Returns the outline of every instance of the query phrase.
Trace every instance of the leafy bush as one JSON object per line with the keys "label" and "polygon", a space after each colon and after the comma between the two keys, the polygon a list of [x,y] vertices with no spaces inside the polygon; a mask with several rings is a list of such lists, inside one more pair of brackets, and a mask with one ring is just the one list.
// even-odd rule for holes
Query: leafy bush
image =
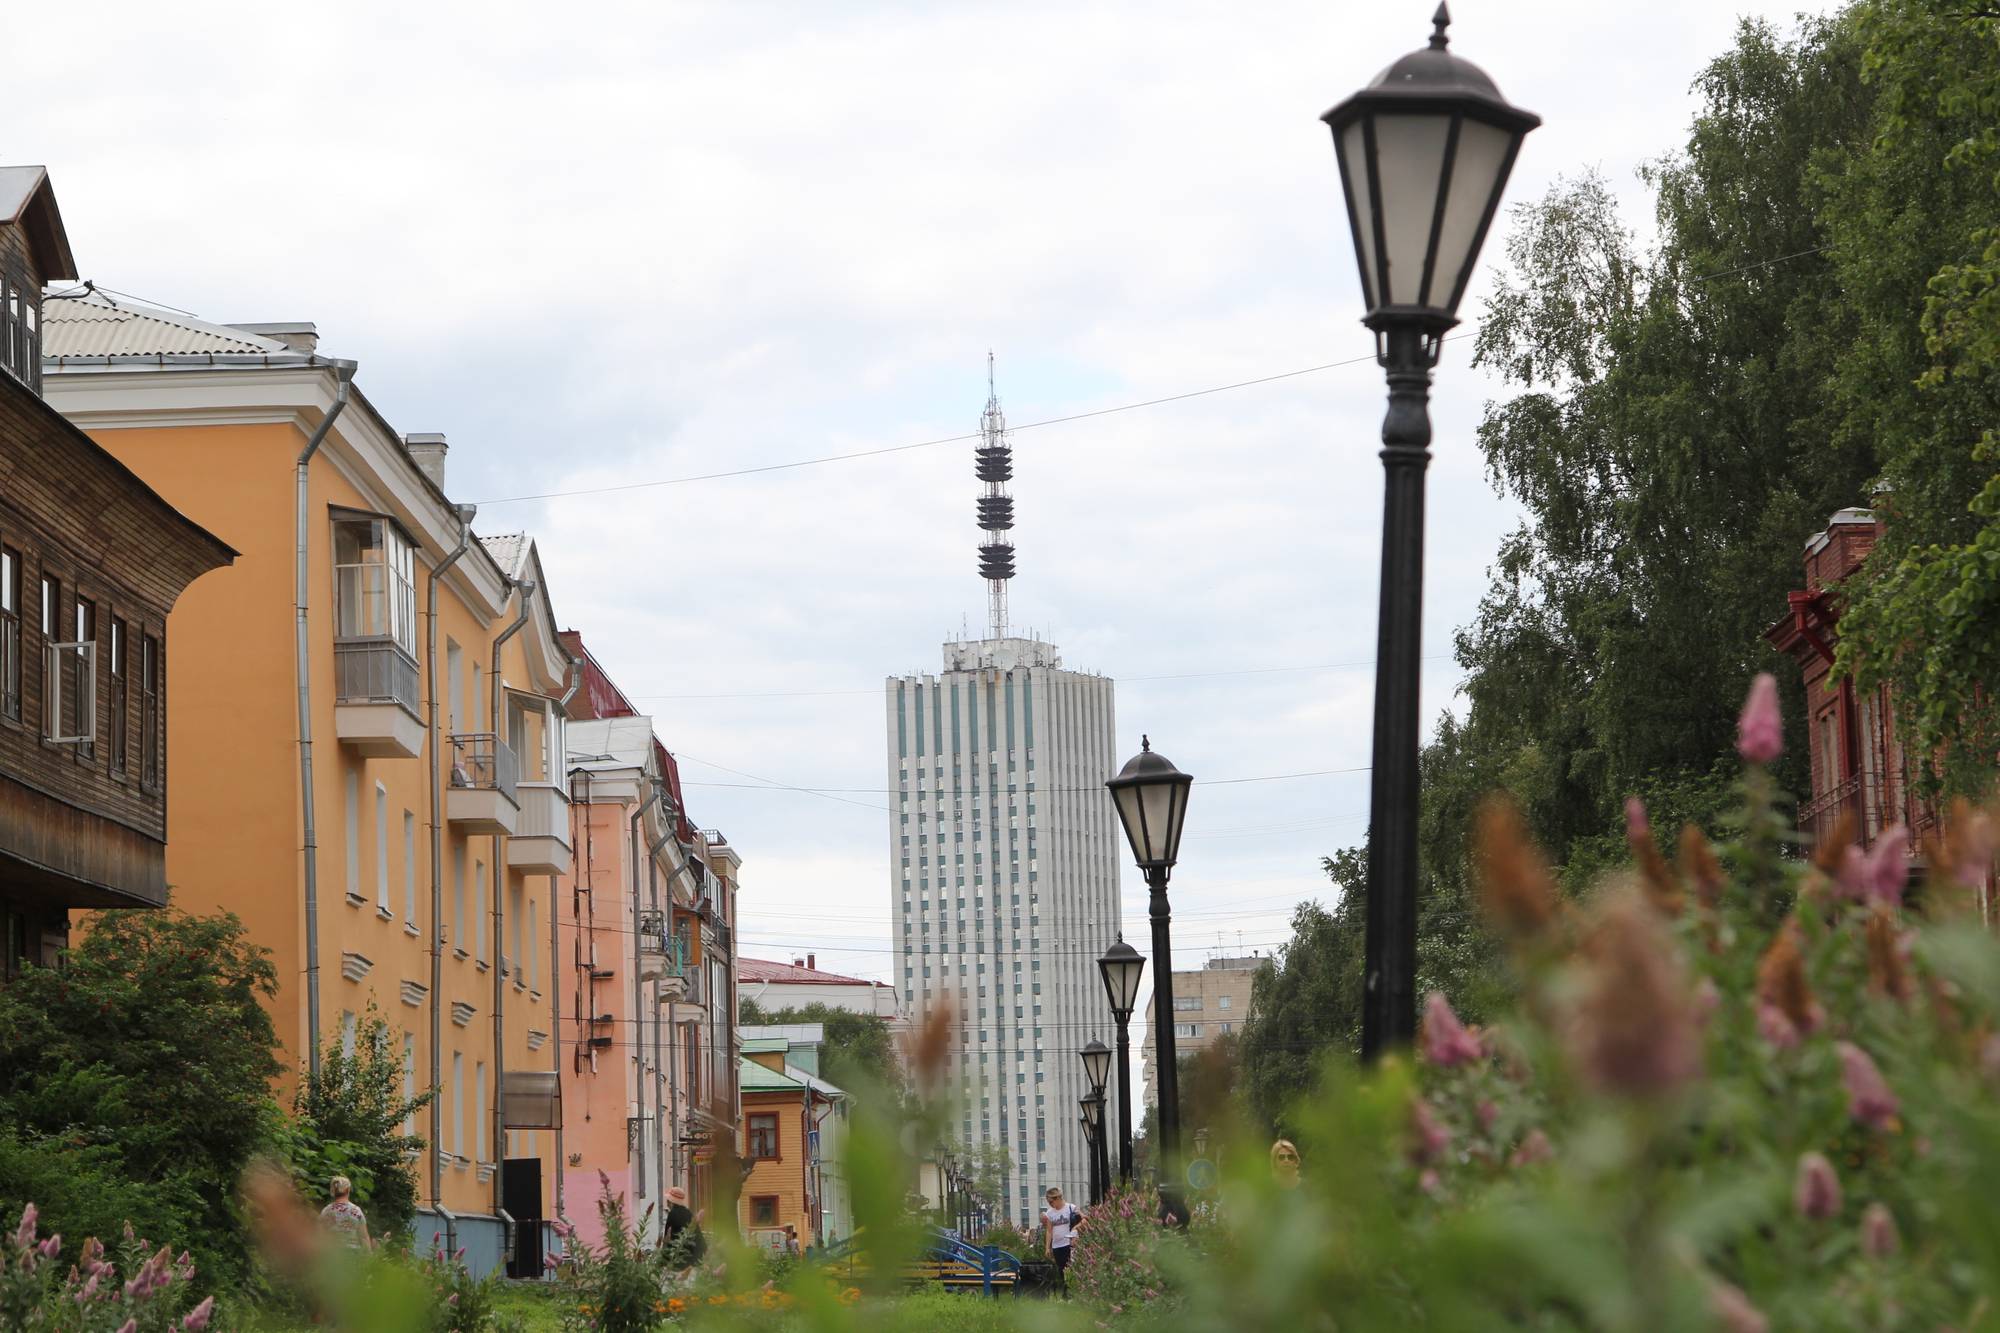
{"label": "leafy bush", "polygon": [[386,1021],[372,1010],[358,1028],[352,1054],[345,1053],[341,1040],[330,1042],[322,1055],[320,1071],[307,1073],[295,1101],[295,1121],[274,1132],[302,1194],[320,1204],[330,1202],[329,1181],[336,1174],[348,1176],[354,1185],[354,1199],[368,1214],[371,1234],[383,1238],[402,1235],[414,1216],[418,1190],[411,1157],[426,1143],[420,1136],[402,1134],[401,1126],[432,1100],[428,1090],[408,1099],[402,1095],[402,1067]]}
{"label": "leafy bush", "polygon": [[488,1333],[499,1325],[496,1308],[501,1281],[498,1270],[481,1279],[473,1277],[462,1260],[462,1252],[447,1255],[440,1243],[432,1254],[416,1261],[417,1272],[427,1293],[424,1333]]}
{"label": "leafy bush", "polygon": [[1003,1221],[990,1225],[975,1243],[981,1246],[997,1247],[1018,1259],[1033,1256],[1042,1252],[1042,1238],[1040,1232],[1017,1227]]}
{"label": "leafy bush", "polygon": [[1194,1239],[1201,1227],[1182,1232],[1162,1223],[1157,1197],[1149,1191],[1118,1185],[1089,1213],[1075,1234],[1067,1280],[1071,1292],[1113,1316],[1143,1314],[1150,1319],[1166,1316],[1180,1303],[1182,1279],[1197,1252]]}
{"label": "leafy bush", "polygon": [[613,1193],[608,1177],[600,1172],[601,1193],[598,1208],[606,1237],[601,1252],[577,1242],[573,1228],[562,1222],[562,1232],[570,1244],[570,1263],[562,1279],[561,1315],[563,1328],[594,1333],[648,1333],[664,1324],[670,1315],[666,1290],[670,1257],[664,1247],[648,1247],[643,1240],[644,1217],[635,1225],[628,1218],[624,1197]]}
{"label": "leafy bush", "polygon": [[63,1269],[61,1236],[41,1237],[37,1207],[26,1205],[12,1234],[0,1240],[0,1331],[43,1330],[53,1333],[198,1333],[209,1326],[216,1302],[211,1295],[194,1304],[190,1284],[195,1265],[185,1251],[176,1260],[169,1245],[154,1251],[127,1226],[115,1260],[108,1257],[104,1246],[93,1237],[77,1246],[77,1262]]}

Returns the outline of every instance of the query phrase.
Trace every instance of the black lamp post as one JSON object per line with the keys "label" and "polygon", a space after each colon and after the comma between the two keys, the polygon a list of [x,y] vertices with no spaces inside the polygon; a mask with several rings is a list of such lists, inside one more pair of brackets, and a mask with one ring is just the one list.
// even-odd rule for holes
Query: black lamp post
{"label": "black lamp post", "polygon": [[1106,1137],[1107,1123],[1103,1113],[1107,1080],[1113,1052],[1094,1036],[1080,1051],[1092,1095],[1096,1100],[1096,1110],[1092,1118],[1094,1155],[1093,1166],[1097,1176],[1097,1192],[1093,1202],[1099,1202],[1111,1186]]}
{"label": "black lamp post", "polygon": [[1137,863],[1149,886],[1153,955],[1155,967],[1153,1028],[1157,1066],[1159,1144],[1157,1155],[1162,1208],[1183,1226],[1188,1218],[1177,1173],[1180,1147],[1176,1048],[1173,1030],[1173,978],[1168,891],[1169,874],[1176,861],[1192,779],[1150,748],[1149,738],[1142,736],[1142,752],[1128,761],[1117,777],[1107,782]]}
{"label": "black lamp post", "polygon": [[1081,1099],[1091,1153],[1092,1205],[1102,1201],[1109,1187],[1109,1171],[1105,1148],[1104,1119],[1105,1096],[1101,1086]]}
{"label": "black lamp post", "polygon": [[1111,948],[1097,961],[1117,1026],[1116,1050],[1119,1171],[1120,1182],[1129,1186],[1132,1174],[1132,1139],[1131,1118],[1129,1028],[1144,967],[1144,957],[1122,940],[1122,933]]}
{"label": "black lamp post", "polygon": [[1332,132],[1378,361],[1387,371],[1390,405],[1382,428],[1385,499],[1374,721],[1362,1048],[1366,1059],[1414,1039],[1420,662],[1425,471],[1430,457],[1429,384],[1443,337],[1458,321],[1455,315],[1524,136],[1540,123],[1538,116],[1507,103],[1482,69],[1447,52],[1448,10],[1440,3],[1428,47],[1405,56],[1322,117]]}

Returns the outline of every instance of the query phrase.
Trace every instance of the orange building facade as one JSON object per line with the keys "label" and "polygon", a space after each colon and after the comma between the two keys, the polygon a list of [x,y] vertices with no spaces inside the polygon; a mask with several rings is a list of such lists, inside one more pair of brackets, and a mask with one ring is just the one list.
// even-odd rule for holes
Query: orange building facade
{"label": "orange building facade", "polygon": [[177,907],[235,912],[275,957],[281,981],[273,1016],[295,1079],[331,1042],[351,1045],[376,1017],[403,1065],[406,1091],[437,1094],[409,1128],[428,1143],[416,1163],[423,1206],[418,1239],[465,1247],[475,1269],[539,1270],[556,1185],[558,1112],[555,879],[572,869],[562,698],[574,682],[532,541],[519,534],[480,540],[445,490],[443,437],[396,433],[354,384],[354,364],[320,356],[310,325],[224,326],[93,298],[47,303],[44,376],[49,401],[170,502],[241,552],[235,563],[194,584],[175,610],[177,655],[165,730],[181,776],[169,811],[167,873]]}

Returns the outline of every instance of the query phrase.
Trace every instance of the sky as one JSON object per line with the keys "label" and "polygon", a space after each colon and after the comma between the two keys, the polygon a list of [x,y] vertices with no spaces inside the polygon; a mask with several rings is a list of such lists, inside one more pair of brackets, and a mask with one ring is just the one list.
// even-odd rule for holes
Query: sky
{"label": "sky", "polygon": [[[1328,894],[1319,858],[1361,841],[1366,821],[1384,390],[1366,331],[1324,111],[1429,35],[1431,0],[1057,3],[600,3],[559,14],[542,4],[344,3],[321,7],[29,6],[9,15],[11,95],[0,118],[0,162],[48,163],[82,274],[107,288],[220,321],[310,320],[397,430],[446,433],[452,497],[479,503],[479,532],[530,531],[539,544],[558,621],[584,638],[677,754],[695,821],[724,830],[743,859],[743,951],[888,979],[890,851],[882,680],[939,667],[941,640],[983,620],[970,441],[711,480],[677,480],[935,440],[977,430],[990,349],[1016,449],[1014,622],[1061,646],[1066,664],[1117,678],[1118,753],[1136,751],[1142,731],[1197,781],[1173,891],[1177,964],[1281,946],[1293,904]],[[1526,143],[1507,197],[1518,204],[1585,168],[1605,174],[1643,238],[1651,212],[1635,169],[1678,144],[1693,110],[1690,82],[1747,13],[1787,25],[1800,0],[1691,0],[1672,6],[1462,2],[1452,44],[1545,123]],[[1515,508],[1491,488],[1473,437],[1484,403],[1509,391],[1468,364],[1485,275],[1436,373],[1425,618],[1425,716],[1455,706],[1451,634],[1472,616]],[[1128,868],[1122,896],[1127,937],[1146,939],[1144,887]],[[1122,412],[1107,409],[1283,374],[1273,381]]]}

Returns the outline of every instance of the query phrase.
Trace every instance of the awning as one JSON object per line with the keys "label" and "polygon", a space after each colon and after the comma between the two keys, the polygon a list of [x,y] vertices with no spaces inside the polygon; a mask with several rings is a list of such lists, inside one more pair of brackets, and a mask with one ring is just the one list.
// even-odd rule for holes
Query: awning
{"label": "awning", "polygon": [[560,1127],[560,1101],[558,1075],[555,1071],[510,1071],[504,1073],[501,1089],[501,1108],[507,1129],[553,1129]]}

